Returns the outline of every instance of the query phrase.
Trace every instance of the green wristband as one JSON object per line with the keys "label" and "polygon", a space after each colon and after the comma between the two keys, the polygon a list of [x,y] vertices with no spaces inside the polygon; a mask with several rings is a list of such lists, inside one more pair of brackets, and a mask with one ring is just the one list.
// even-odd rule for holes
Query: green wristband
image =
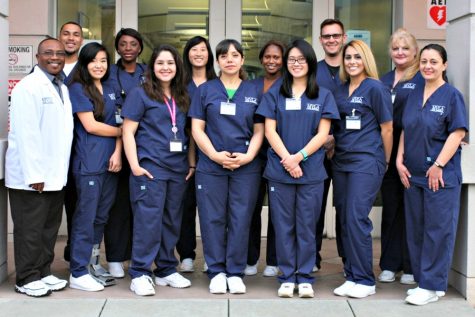
{"label": "green wristband", "polygon": [[308,155],[304,149],[303,149],[299,151],[300,155],[301,153],[303,157],[303,161],[306,161],[308,159]]}

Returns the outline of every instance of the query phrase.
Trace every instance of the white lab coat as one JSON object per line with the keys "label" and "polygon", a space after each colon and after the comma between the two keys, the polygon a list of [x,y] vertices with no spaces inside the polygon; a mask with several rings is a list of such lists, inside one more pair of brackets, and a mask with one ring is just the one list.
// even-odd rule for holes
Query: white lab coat
{"label": "white lab coat", "polygon": [[5,183],[8,188],[28,190],[34,190],[28,185],[44,182],[44,191],[59,191],[66,185],[73,134],[73,121],[72,108],[67,87],[63,83],[61,87],[64,103],[52,83],[41,69],[36,65],[33,73],[29,74],[16,85],[12,92],[9,114],[10,125],[8,137],[8,147],[6,155],[5,176]]}

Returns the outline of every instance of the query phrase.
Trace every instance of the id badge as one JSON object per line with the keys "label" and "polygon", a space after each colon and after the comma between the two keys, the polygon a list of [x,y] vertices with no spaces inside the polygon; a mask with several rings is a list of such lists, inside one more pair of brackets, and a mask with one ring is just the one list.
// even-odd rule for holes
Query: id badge
{"label": "id badge", "polygon": [[220,107],[220,114],[223,115],[230,115],[234,116],[236,113],[236,104],[234,103],[225,102],[221,102]]}
{"label": "id badge", "polygon": [[286,98],[285,109],[286,110],[301,110],[301,99]]}
{"label": "id badge", "polygon": [[354,116],[346,116],[346,129],[349,130],[360,130],[361,128],[361,116],[356,115]]}
{"label": "id badge", "polygon": [[170,152],[183,152],[183,142],[181,140],[177,139],[174,139],[170,141]]}
{"label": "id badge", "polygon": [[121,109],[119,108],[117,108],[115,112],[115,120],[117,125],[121,125],[123,122],[123,118],[121,116]]}
{"label": "id badge", "polygon": [[391,91],[391,97],[392,103],[393,105],[396,97],[396,93],[394,90],[392,93]]}

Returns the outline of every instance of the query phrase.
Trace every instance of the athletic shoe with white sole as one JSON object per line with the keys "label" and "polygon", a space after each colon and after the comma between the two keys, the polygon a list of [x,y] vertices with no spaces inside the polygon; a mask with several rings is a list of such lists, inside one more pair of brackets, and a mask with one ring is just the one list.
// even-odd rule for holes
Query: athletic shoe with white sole
{"label": "athletic shoe with white sole", "polygon": [[279,271],[278,267],[276,266],[268,266],[270,265],[266,266],[263,272],[263,276],[268,277],[274,277],[278,275]]}
{"label": "athletic shoe with white sole", "polygon": [[49,275],[41,279],[42,282],[45,283],[48,288],[52,291],[59,291],[64,289],[67,285],[67,281],[62,279],[60,279],[53,275]]}
{"label": "athletic shoe with white sole", "polygon": [[416,280],[415,282],[413,274],[402,274],[400,278],[400,283],[406,285],[412,285],[416,284]]}
{"label": "athletic shoe with white sole", "polygon": [[292,298],[294,293],[295,287],[295,283],[287,282],[284,283],[283,282],[278,290],[278,296],[284,298]]}
{"label": "athletic shoe with white sole", "polygon": [[301,283],[299,284],[298,285],[298,293],[300,298],[313,298],[314,296],[314,291],[311,284],[309,283]]}
{"label": "athletic shoe with white sole", "polygon": [[132,279],[130,287],[130,290],[134,292],[136,295],[143,296],[150,296],[155,295],[155,292],[154,283],[151,277],[147,275],[143,275],[139,277],[137,277]]}
{"label": "athletic shoe with white sole", "polygon": [[184,258],[179,267],[179,271],[185,273],[190,273],[194,272],[194,266],[193,259],[189,258]]}
{"label": "athletic shoe with white sole", "polygon": [[77,278],[76,278],[71,275],[70,276],[69,282],[70,282],[69,286],[70,288],[93,292],[98,291],[102,291],[104,288],[104,286],[98,282],[89,274],[86,274]]}
{"label": "athletic shoe with white sole", "polygon": [[387,270],[383,270],[378,277],[378,279],[380,282],[387,283],[394,282],[396,277],[396,273],[392,271]]}
{"label": "athletic shoe with white sole", "polygon": [[211,279],[209,286],[210,293],[215,294],[226,294],[227,290],[227,282],[225,273],[219,273]]}
{"label": "athletic shoe with white sole", "polygon": [[155,283],[156,285],[165,286],[169,286],[175,288],[186,288],[191,286],[191,282],[178,273],[176,272],[174,273],[169,275],[165,277],[159,277],[155,276]]}
{"label": "athletic shoe with white sole", "polygon": [[122,262],[108,262],[108,266],[109,272],[114,278],[123,278],[125,275],[124,267]]}
{"label": "athletic shoe with white sole", "polygon": [[334,289],[333,293],[336,295],[341,296],[347,296],[349,291],[356,285],[356,283],[351,281],[345,281],[342,285]]}
{"label": "athletic shoe with white sole", "polygon": [[[419,289],[419,287],[415,287],[417,288],[408,289],[406,293],[408,296],[414,294],[415,291]],[[436,291],[436,295],[439,297],[444,297],[446,294],[446,292],[444,291]]]}
{"label": "athletic shoe with white sole", "polygon": [[41,297],[51,295],[52,291],[43,281],[39,280],[38,280],[26,284],[21,286],[15,285],[15,291],[22,294],[33,297]]}
{"label": "athletic shoe with white sole", "polygon": [[435,291],[423,289],[418,287],[419,288],[416,288],[412,294],[406,297],[405,301],[410,304],[419,306],[428,304],[429,303],[433,302],[438,301],[439,297],[437,295]]}
{"label": "athletic shoe with white sole", "polygon": [[364,298],[368,296],[372,295],[376,293],[375,289],[375,285],[371,286],[360,284],[355,284],[355,286],[350,289],[347,293],[347,296],[354,298]]}
{"label": "athletic shoe with white sole", "polygon": [[230,276],[232,277],[227,277],[227,283],[229,291],[232,294],[245,294],[246,292],[246,287],[241,277],[235,276]]}
{"label": "athletic shoe with white sole", "polygon": [[257,263],[254,265],[246,265],[246,267],[244,271],[244,274],[247,276],[252,276],[257,274]]}

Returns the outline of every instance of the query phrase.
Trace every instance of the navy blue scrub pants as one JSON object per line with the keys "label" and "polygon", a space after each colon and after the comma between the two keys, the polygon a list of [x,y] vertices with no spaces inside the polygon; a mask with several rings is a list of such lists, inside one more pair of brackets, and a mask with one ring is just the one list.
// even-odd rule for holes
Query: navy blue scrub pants
{"label": "navy blue scrub pants", "polygon": [[[261,180],[257,201],[253,214],[251,222],[249,238],[247,262],[248,265],[256,265],[260,257],[261,239],[261,227],[262,225],[261,214],[266,192],[267,192],[268,183],[266,179],[262,177]],[[269,201],[268,208],[268,213],[266,253],[266,264],[270,266],[277,266],[276,252],[275,247],[275,235],[271,217],[271,205]]]}
{"label": "navy blue scrub pants", "polygon": [[315,230],[318,217],[319,218],[323,192],[323,182],[312,184],[287,184],[269,181],[269,198],[273,207],[272,218],[276,235],[276,245],[277,261],[279,268],[282,273],[278,278],[280,282],[301,283],[314,283],[314,278],[311,274],[315,263],[316,251]]}
{"label": "navy blue scrub pants", "polygon": [[151,267],[155,262],[154,276],[165,277],[176,272],[177,260],[174,254],[174,250],[179,237],[182,218],[182,206],[185,189],[185,174],[174,173],[165,179],[158,179],[155,172],[148,167],[144,167],[156,178],[150,179],[146,176],[130,176],[130,189],[133,214],[133,235],[131,264],[129,268],[129,273],[132,279],[145,275],[152,276]]}
{"label": "navy blue scrub pants", "polygon": [[195,259],[196,255],[195,251],[196,247],[196,201],[195,180],[195,176],[192,176],[186,183],[186,190],[184,195],[183,208],[183,213],[180,234],[176,247],[178,253],[181,261],[187,258]]}
{"label": "navy blue scrub pants", "polygon": [[246,264],[250,223],[256,202],[261,174],[257,173],[242,174],[237,171],[227,175],[216,175],[196,172],[196,188],[198,208],[205,260],[208,266],[208,275],[210,279],[220,273],[226,273],[228,277],[233,276],[242,277]]}
{"label": "navy blue scrub pants", "polygon": [[371,232],[373,228],[369,215],[382,182],[383,175],[374,175],[362,173],[333,171],[334,193],[334,199],[336,211],[340,221],[343,245],[346,259],[344,266],[346,276],[346,280],[369,286],[375,285],[375,279],[373,271],[372,241]]}
{"label": "navy blue scrub pants", "polygon": [[435,192],[427,188],[411,184],[411,187],[405,191],[404,199],[406,211],[407,239],[414,277],[421,288],[437,291],[446,291],[448,282],[448,273],[451,265],[454,248],[455,238],[460,206],[460,198],[461,186],[450,188],[443,188]]}
{"label": "navy blue scrub pants", "polygon": [[88,175],[74,174],[75,178],[78,197],[77,205],[73,217],[71,239],[71,251],[70,270],[73,277],[80,277],[88,273],[88,266],[94,245],[101,243],[103,236],[104,228],[107,222],[110,210],[114,202],[117,189],[117,173],[106,172],[95,175]]}
{"label": "navy blue scrub pants", "polygon": [[396,171],[392,171],[388,170],[383,180],[381,189],[383,205],[382,212],[381,235],[381,249],[380,266],[381,270],[388,270],[394,272],[398,272],[402,270],[405,274],[412,274],[411,264],[407,246],[404,201],[404,188]]}

